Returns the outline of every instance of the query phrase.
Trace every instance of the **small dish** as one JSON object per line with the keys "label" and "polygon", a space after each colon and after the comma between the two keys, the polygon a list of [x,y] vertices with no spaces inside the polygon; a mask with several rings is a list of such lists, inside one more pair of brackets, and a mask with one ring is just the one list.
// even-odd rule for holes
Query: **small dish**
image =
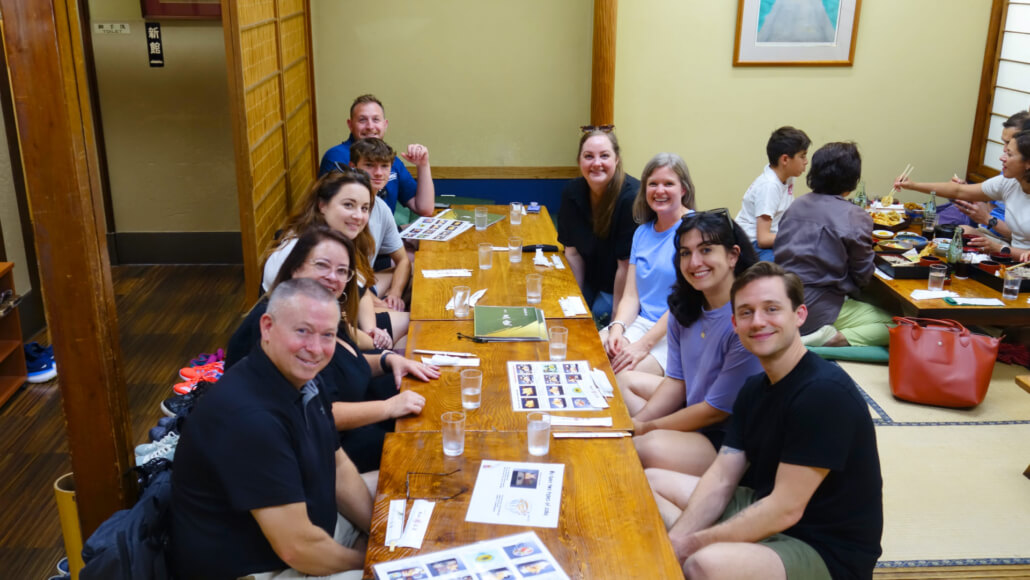
{"label": "small dish", "polygon": [[928,241],[926,238],[917,234],[909,232],[903,232],[898,234],[893,238],[897,241],[903,241],[911,243],[915,249],[920,250],[927,245]]}
{"label": "small dish", "polygon": [[913,248],[913,246],[910,242],[894,240],[888,240],[882,240],[877,243],[878,250],[882,253],[903,253]]}
{"label": "small dish", "polygon": [[877,229],[872,231],[872,236],[880,240],[888,240],[894,238],[895,233],[888,230]]}

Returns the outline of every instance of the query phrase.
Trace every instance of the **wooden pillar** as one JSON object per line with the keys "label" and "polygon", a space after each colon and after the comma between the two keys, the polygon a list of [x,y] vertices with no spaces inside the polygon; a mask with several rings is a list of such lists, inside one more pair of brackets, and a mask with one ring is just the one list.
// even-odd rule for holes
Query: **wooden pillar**
{"label": "wooden pillar", "polygon": [[614,120],[615,58],[616,35],[617,0],[594,0],[592,69],[591,104],[591,125],[613,124]]}
{"label": "wooden pillar", "polygon": [[105,222],[89,93],[84,67],[82,15],[77,0],[0,0],[6,54],[32,221],[34,225],[43,298],[60,376],[60,384],[83,536],[88,536],[112,513],[134,502],[136,491],[131,469],[133,462],[125,387],[120,371],[116,309],[105,237]]}

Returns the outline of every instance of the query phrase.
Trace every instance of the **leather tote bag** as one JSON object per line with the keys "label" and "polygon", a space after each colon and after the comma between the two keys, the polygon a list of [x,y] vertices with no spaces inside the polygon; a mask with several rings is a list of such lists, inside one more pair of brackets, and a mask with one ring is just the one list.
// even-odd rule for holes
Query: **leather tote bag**
{"label": "leather tote bag", "polygon": [[946,320],[894,317],[897,326],[890,329],[889,381],[892,392],[897,398],[918,403],[948,407],[964,408],[973,407],[981,403],[986,395],[999,348],[999,339],[972,333],[966,327],[952,320]]}

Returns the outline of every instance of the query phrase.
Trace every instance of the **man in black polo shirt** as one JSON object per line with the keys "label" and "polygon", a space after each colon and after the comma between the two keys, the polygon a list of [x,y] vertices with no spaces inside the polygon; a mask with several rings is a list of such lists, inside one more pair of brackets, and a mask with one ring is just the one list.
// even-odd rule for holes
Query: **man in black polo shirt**
{"label": "man in black polo shirt", "polygon": [[261,346],[232,367],[198,404],[186,422],[177,449],[174,468],[171,539],[171,562],[180,578],[238,578],[291,568],[305,574],[324,576],[350,570],[360,579],[365,552],[338,543],[344,539],[352,545],[359,535],[350,524],[367,533],[373,504],[362,478],[340,447],[327,402],[318,390],[316,377],[333,355],[340,310],[332,295],[313,279],[293,279],[277,286],[261,319]]}
{"label": "man in black polo shirt", "polygon": [[744,347],[757,356],[766,372],[749,378],[737,397],[727,434],[716,460],[701,478],[660,470],[648,470],[648,476],[672,543],[687,578],[851,579],[870,578],[881,549],[882,519],[882,482],[874,430],[867,406],[843,370],[806,351],[798,331],[807,316],[800,279],[772,262],[759,262],[736,279],[731,290],[734,325]]}

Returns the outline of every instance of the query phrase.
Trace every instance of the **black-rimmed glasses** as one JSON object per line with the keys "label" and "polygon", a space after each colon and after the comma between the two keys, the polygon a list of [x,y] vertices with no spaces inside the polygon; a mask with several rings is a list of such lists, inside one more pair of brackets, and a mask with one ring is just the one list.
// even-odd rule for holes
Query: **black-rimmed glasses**
{"label": "black-rimmed glasses", "polygon": [[420,476],[442,478],[448,477],[462,470],[459,468],[447,473],[419,472],[407,472],[406,477],[406,500],[417,499],[440,501],[444,501],[452,499],[468,491],[468,487],[463,487],[454,494],[444,497],[412,497],[411,492],[411,482],[412,476]]}

